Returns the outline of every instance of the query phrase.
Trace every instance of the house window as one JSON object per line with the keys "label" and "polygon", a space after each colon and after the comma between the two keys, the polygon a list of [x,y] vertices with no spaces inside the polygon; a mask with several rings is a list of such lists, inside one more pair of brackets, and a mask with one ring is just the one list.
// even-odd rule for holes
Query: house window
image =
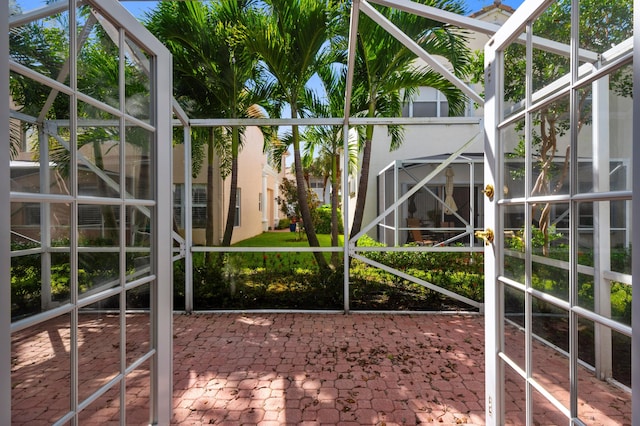
{"label": "house window", "polygon": [[241,226],[241,219],[240,221],[241,213],[241,188],[237,188],[236,201],[235,213],[235,217],[234,226],[237,227]]}
{"label": "house window", "polygon": [[443,93],[433,88],[423,87],[420,91],[416,98],[408,103],[404,104],[402,113],[404,117],[449,117],[449,109],[448,102]]}
{"label": "house window", "polygon": [[101,226],[103,223],[102,211],[100,205],[78,205],[78,226]]}
{"label": "house window", "polygon": [[192,228],[206,228],[207,222],[207,189],[206,184],[196,184],[192,186]]}
{"label": "house window", "polygon": [[36,225],[40,225],[41,215],[41,207],[39,203],[24,203],[24,221],[25,225],[28,225],[32,226]]}
{"label": "house window", "polygon": [[262,193],[259,193],[258,205],[258,209],[261,213],[262,209]]}
{"label": "house window", "polygon": [[[206,184],[194,184],[192,187],[192,228],[206,228],[207,214],[207,191]],[[173,206],[174,212],[174,218],[178,225],[180,227],[184,228],[185,224],[184,210],[185,202],[184,198],[185,188],[185,184],[174,185],[174,202]]]}
{"label": "house window", "polygon": [[178,185],[173,185],[173,208],[174,222],[180,227],[184,227],[183,208],[183,199],[184,185]]}

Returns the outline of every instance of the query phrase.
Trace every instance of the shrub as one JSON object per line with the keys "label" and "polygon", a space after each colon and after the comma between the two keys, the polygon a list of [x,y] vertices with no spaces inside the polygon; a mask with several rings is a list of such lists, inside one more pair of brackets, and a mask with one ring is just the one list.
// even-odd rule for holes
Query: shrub
{"label": "shrub", "polygon": [[[317,233],[324,234],[331,234],[331,205],[326,204],[319,207],[315,210],[314,219],[314,226]],[[342,218],[340,210],[338,208],[338,232],[340,233],[344,232],[343,229]]]}
{"label": "shrub", "polygon": [[291,222],[289,218],[282,218],[284,219],[280,219],[277,226],[277,229],[288,229]]}

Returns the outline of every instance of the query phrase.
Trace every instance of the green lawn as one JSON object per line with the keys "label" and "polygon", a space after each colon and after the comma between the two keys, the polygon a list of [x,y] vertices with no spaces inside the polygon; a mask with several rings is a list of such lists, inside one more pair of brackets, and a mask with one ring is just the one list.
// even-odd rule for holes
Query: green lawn
{"label": "green lawn", "polygon": [[[251,238],[239,242],[233,245],[235,247],[309,247],[305,233],[281,231],[279,232],[266,232]],[[331,236],[327,234],[317,234],[321,247],[331,247]],[[339,234],[339,243],[341,247],[343,243],[343,236]]]}

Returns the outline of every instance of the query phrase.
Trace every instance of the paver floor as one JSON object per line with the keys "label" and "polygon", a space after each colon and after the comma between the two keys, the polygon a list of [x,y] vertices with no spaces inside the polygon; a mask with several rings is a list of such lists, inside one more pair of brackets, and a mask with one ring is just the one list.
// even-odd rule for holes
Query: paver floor
{"label": "paver floor", "polygon": [[[224,314],[175,315],[174,322],[173,425],[349,425],[484,424],[484,320],[482,316],[442,315],[373,315],[283,314]],[[13,334],[12,342],[12,425],[48,425],[69,411],[70,361],[69,318],[62,318]],[[117,374],[120,349],[117,328],[119,316],[107,315],[83,315],[79,331],[79,396],[87,395],[108,384]],[[578,376],[579,412],[581,419],[591,425],[630,425],[631,399],[628,393],[594,378],[590,371],[580,367]],[[534,342],[534,377],[564,405],[568,405],[568,362],[564,356],[544,345]],[[126,425],[148,424],[150,375],[150,364],[147,360],[128,375],[125,383]],[[115,385],[80,413],[80,425],[119,424],[120,385]],[[524,380],[507,368],[505,401],[506,425],[524,425]],[[131,361],[148,351],[150,328],[148,315],[128,315],[126,355]],[[534,390],[533,395],[534,424],[539,425],[567,424],[566,416]],[[521,338],[516,330],[506,330],[508,352],[516,363],[521,363]]]}
{"label": "paver floor", "polygon": [[480,317],[441,316],[367,315],[253,314],[249,315],[188,316],[175,317],[174,422],[182,424],[254,424],[271,425],[294,424],[415,424],[419,423],[484,424],[483,323]]}

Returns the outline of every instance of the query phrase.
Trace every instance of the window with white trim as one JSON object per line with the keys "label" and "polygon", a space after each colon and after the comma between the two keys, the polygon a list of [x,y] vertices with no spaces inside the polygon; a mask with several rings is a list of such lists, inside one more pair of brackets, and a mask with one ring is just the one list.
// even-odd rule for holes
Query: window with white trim
{"label": "window with white trim", "polygon": [[403,104],[402,117],[449,117],[449,107],[447,99],[444,94],[434,88],[426,87],[421,87],[416,97],[407,103]]}
{"label": "window with white trim", "polygon": [[[206,184],[192,184],[192,228],[206,228],[207,216],[207,189]],[[185,224],[184,208],[185,204],[184,196],[185,190],[185,184],[176,184],[174,187],[174,199],[173,203],[174,215],[174,219],[180,228],[184,228]]]}
{"label": "window with white trim", "polygon": [[236,201],[235,213],[235,217],[234,226],[236,227],[241,226],[241,219],[240,221],[241,213],[241,188],[237,188]]}

